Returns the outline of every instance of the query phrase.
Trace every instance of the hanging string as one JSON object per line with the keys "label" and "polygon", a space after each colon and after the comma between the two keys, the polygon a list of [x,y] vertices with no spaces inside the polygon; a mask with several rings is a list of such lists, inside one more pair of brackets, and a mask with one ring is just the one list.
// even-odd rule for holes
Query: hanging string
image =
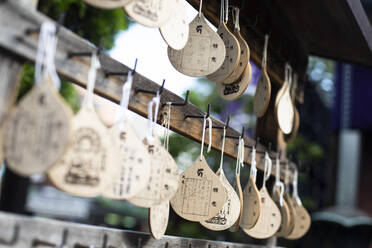
{"label": "hanging string", "polygon": [[229,8],[228,10],[229,6],[229,1],[227,0],[225,0],[225,20],[224,20],[226,24],[228,23],[229,11],[228,12]]}
{"label": "hanging string", "polygon": [[53,23],[49,22],[45,22],[41,25],[37,53],[36,57],[35,70],[35,84],[39,85],[41,81],[41,77],[50,76],[53,83],[58,90],[60,89],[60,80],[57,74],[54,61],[55,57],[57,43],[58,39],[56,35],[56,27]]}
{"label": "hanging string", "polygon": [[283,206],[283,200],[285,188],[284,184],[280,181],[280,164],[279,155],[277,155],[276,160],[276,170],[275,183],[273,189],[273,193],[278,188],[280,188],[280,196],[279,200],[280,206]]}
{"label": "hanging string", "polygon": [[207,151],[207,153],[209,153],[211,149],[212,139],[212,121],[210,117],[206,118],[206,116],[205,114],[203,121],[202,141],[201,143],[200,160],[201,161],[202,161],[204,145],[205,137],[206,122],[208,121],[209,127],[209,143]]}
{"label": "hanging string", "polygon": [[267,53],[268,43],[269,37],[266,33],[265,38],[264,48],[263,55],[262,64],[262,68],[265,68],[267,65]]}
{"label": "hanging string", "polygon": [[200,0],[199,11],[199,17],[203,16],[202,15],[202,8],[203,0]]}
{"label": "hanging string", "polygon": [[293,194],[292,196],[296,201],[298,205],[302,205],[302,202],[300,198],[299,199],[298,190],[298,170],[296,169],[294,173],[293,184]]}
{"label": "hanging string", "polygon": [[244,140],[241,136],[239,137],[238,152],[236,166],[236,174],[239,175],[240,175],[241,166],[242,167],[244,167]]}
{"label": "hanging string", "polygon": [[120,131],[124,131],[125,127],[125,124],[126,112],[128,109],[130,94],[133,82],[133,78],[132,71],[130,71],[128,72],[127,81],[123,84],[122,91],[122,97],[120,103],[119,107],[118,105],[118,110],[116,116],[116,123],[120,125],[119,126]]}
{"label": "hanging string", "polygon": [[170,130],[171,112],[171,102],[167,102],[166,105],[168,106],[168,110],[166,114],[167,116],[168,117],[164,118],[163,126],[165,127],[164,132],[164,146],[168,152],[169,148],[169,140]]}
{"label": "hanging string", "polygon": [[221,1],[220,4],[220,23],[224,22],[224,1],[226,0],[219,0]]}
{"label": "hanging string", "polygon": [[93,109],[93,100],[94,94],[93,92],[95,84],[97,71],[100,67],[100,63],[98,59],[97,52],[98,51],[94,51],[92,52],[91,65],[88,74],[88,78],[87,91],[86,96],[85,96],[83,105],[86,107]]}
{"label": "hanging string", "polygon": [[272,162],[267,152],[265,152],[264,172],[263,183],[263,187],[265,187],[266,183],[266,182],[269,178],[271,173],[272,163]]}
{"label": "hanging string", "polygon": [[[223,131],[222,146],[221,151],[220,166],[219,168],[222,173],[223,168],[224,154],[225,145],[225,141],[226,137],[225,139],[226,133],[226,127],[223,127]],[[222,176],[222,174],[219,175]]]}
{"label": "hanging string", "polygon": [[288,87],[290,90],[292,85],[293,79],[292,68],[288,63]]}
{"label": "hanging string", "polygon": [[253,181],[256,182],[257,171],[256,164],[256,158],[255,160],[256,152],[256,148],[254,147],[252,148],[251,159],[251,164],[250,177],[253,177]]}
{"label": "hanging string", "polygon": [[[146,139],[147,140],[149,144],[151,144],[153,140],[155,123],[157,119],[159,105],[160,101],[160,96],[158,91],[157,94],[149,103],[148,106],[148,131]],[[155,104],[155,111],[153,116],[153,107]]]}
{"label": "hanging string", "polygon": [[234,7],[233,12],[232,10],[232,15],[234,23],[234,28],[239,31],[240,31],[240,9],[238,7]]}

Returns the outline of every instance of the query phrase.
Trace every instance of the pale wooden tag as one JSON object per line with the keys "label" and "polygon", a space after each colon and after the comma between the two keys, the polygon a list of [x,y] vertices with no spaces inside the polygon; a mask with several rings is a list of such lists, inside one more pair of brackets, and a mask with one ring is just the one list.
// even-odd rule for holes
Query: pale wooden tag
{"label": "pale wooden tag", "polygon": [[218,70],[213,73],[208,75],[207,78],[215,82],[221,82],[228,83],[223,80],[230,76],[233,72],[238,66],[240,59],[240,54],[241,50],[240,47],[239,42],[235,37],[228,29],[224,22],[220,22],[220,24],[217,30],[218,35],[222,38],[226,49],[225,57],[222,65],[218,69]]}
{"label": "pale wooden tag", "polygon": [[172,49],[179,50],[184,48],[188,40],[189,34],[189,25],[187,22],[187,16],[185,2],[184,0],[175,0],[177,3],[176,13],[164,24],[160,28],[160,32],[162,36],[165,41]]}
{"label": "pale wooden tag", "polygon": [[289,224],[287,229],[281,229],[279,233],[278,231],[278,237],[285,237],[287,236],[293,231],[295,219],[295,214],[293,206],[292,198],[290,197],[288,192],[285,192],[284,195],[284,200],[286,201],[288,208],[290,216],[289,219]]}
{"label": "pale wooden tag", "polygon": [[288,134],[292,131],[294,114],[293,106],[289,91],[289,87],[284,86],[282,87],[286,87],[284,93],[280,95],[279,92],[276,99],[275,115],[276,117],[277,123],[284,134]]}
{"label": "pale wooden tag", "polygon": [[175,196],[171,200],[171,206],[178,215],[187,220],[199,222],[209,219],[217,215],[224,205],[227,195],[225,188],[219,179],[209,167],[203,155],[201,161],[199,157],[192,165],[180,175],[180,186]]}
{"label": "pale wooden tag", "polygon": [[103,196],[113,199],[117,199],[117,200],[130,198],[135,195],[147,185],[150,177],[151,164],[150,157],[145,146],[137,137],[134,131],[127,121],[125,121],[123,131],[120,130],[119,124],[112,126],[109,130],[109,134],[112,139],[112,146],[118,147],[118,153],[115,158],[118,162],[119,169],[118,173],[114,175],[110,181],[108,188],[103,192]]}
{"label": "pale wooden tag", "polygon": [[234,189],[230,184],[223,171],[219,169],[216,174],[219,177],[221,177],[221,181],[226,190],[227,196],[226,200],[222,209],[217,215],[207,220],[200,222],[202,226],[203,226],[211,230],[219,231],[228,229],[236,222],[240,215],[240,201],[238,196]]}
{"label": "pale wooden tag", "polygon": [[242,75],[236,82],[229,84],[221,83],[217,83],[217,90],[221,98],[222,98],[229,101],[234,100],[240,97],[246,90],[250,82],[252,74],[252,69],[250,64],[249,62]]}
{"label": "pale wooden tag", "polygon": [[276,188],[273,194],[273,199],[274,201],[277,205],[280,211],[281,215],[281,222],[280,227],[277,233],[278,236],[282,235],[282,233],[288,233],[288,231],[290,227],[290,214],[288,205],[284,198],[283,200],[282,198],[282,205],[280,205],[280,188]]}
{"label": "pale wooden tag", "polygon": [[230,226],[230,231],[232,232],[236,232],[239,228],[242,216],[243,208],[243,192],[241,186],[240,178],[240,174],[235,174],[236,183],[235,187],[235,191],[236,191],[239,197],[240,207],[240,211],[239,216],[237,220],[231,228]]}
{"label": "pale wooden tag", "polygon": [[297,204],[297,202],[293,197],[292,200],[292,204],[294,212],[294,226],[292,232],[288,235],[284,237],[291,240],[298,239],[304,236],[308,231],[310,227],[311,223],[311,219],[309,214],[305,208],[301,205]]}
{"label": "pale wooden tag", "polygon": [[189,25],[189,38],[184,48],[180,50],[175,50],[168,46],[168,56],[172,65],[180,72],[186,75],[196,77],[205,76],[214,72],[219,68],[220,68],[225,58],[226,52],[223,40],[219,36],[219,35],[210,28],[203,15],[199,16],[199,13]]}
{"label": "pale wooden tag", "polygon": [[111,140],[108,135],[107,129],[100,120],[94,108],[82,107],[72,122],[72,131],[73,129],[72,139],[66,152],[63,156],[48,172],[48,176],[52,184],[64,191],[73,195],[84,197],[95,197],[101,194],[108,186],[113,176],[118,173],[118,161],[113,157],[117,154],[116,147],[112,145]]}
{"label": "pale wooden tag", "polygon": [[265,66],[262,70],[257,86],[256,91],[254,97],[254,103],[253,108],[254,114],[258,117],[263,117],[266,112],[269,105],[271,94],[271,86],[270,79],[268,75]]}
{"label": "pale wooden tag", "polygon": [[175,0],[134,0],[125,5],[124,9],[127,14],[137,22],[143,25],[150,27],[159,27],[163,25],[174,15],[176,10],[178,6]]}
{"label": "pale wooden tag", "polygon": [[260,194],[255,183],[253,179],[253,177],[250,177],[245,188],[244,187],[243,196],[243,209],[241,221],[240,226],[245,232],[253,227],[257,222],[261,212],[261,203]]}
{"label": "pale wooden tag", "polygon": [[241,35],[239,30],[235,28],[233,33],[237,40],[238,40],[240,47],[240,59],[238,65],[235,69],[230,75],[230,76],[223,80],[223,83],[228,84],[236,82],[241,76],[244,72],[249,63],[250,55],[250,51],[249,47],[247,43]]}
{"label": "pale wooden tag", "polygon": [[83,0],[87,3],[95,7],[105,9],[111,9],[123,7],[127,4],[135,0]]}
{"label": "pale wooden tag", "polygon": [[299,113],[296,107],[293,105],[294,114],[293,119],[293,127],[291,132],[290,133],[290,134],[284,136],[285,140],[287,143],[291,143],[296,137],[298,132],[299,127],[300,117]]}
{"label": "pale wooden tag", "polygon": [[161,204],[152,206],[149,210],[149,216],[148,214],[150,232],[153,238],[156,239],[161,239],[164,235],[166,231],[168,225],[169,215],[170,206],[169,201],[166,201],[162,203]]}
{"label": "pale wooden tag", "polygon": [[146,186],[133,197],[126,200],[137,206],[147,208],[158,205],[170,200],[175,194],[179,186],[179,181],[178,168],[176,163],[172,157],[169,153],[163,146],[158,138],[154,137],[150,145],[145,138],[143,142],[147,147],[147,148],[151,163],[150,170],[150,177]]}
{"label": "pale wooden tag", "polygon": [[19,103],[9,115],[3,126],[3,143],[4,155],[7,162],[7,166],[15,173],[25,176],[38,173],[43,173],[54,164],[64,153],[68,145],[71,132],[71,124],[72,112],[47,77],[45,77],[43,82],[38,85],[33,87],[29,93],[23,97]]}
{"label": "pale wooden tag", "polygon": [[270,237],[274,235],[278,230],[280,226],[281,222],[281,216],[280,211],[274,202],[271,198],[265,186],[260,189],[261,205],[261,212],[256,224],[249,230],[243,229],[246,233],[252,237],[259,239],[265,239]]}

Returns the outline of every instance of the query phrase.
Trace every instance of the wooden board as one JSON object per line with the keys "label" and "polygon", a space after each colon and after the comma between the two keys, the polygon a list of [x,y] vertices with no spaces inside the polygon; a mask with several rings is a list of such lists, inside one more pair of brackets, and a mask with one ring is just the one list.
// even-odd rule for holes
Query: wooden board
{"label": "wooden board", "polygon": [[274,191],[273,195],[273,199],[280,211],[281,215],[281,222],[280,227],[277,233],[279,237],[282,233],[288,233],[290,226],[290,214],[288,205],[283,196],[282,205],[280,205],[280,189],[278,188],[277,187]]}
{"label": "wooden board", "polygon": [[170,206],[169,201],[167,201],[163,203],[158,205],[152,206],[149,210],[149,215],[148,220],[149,218],[149,224],[150,232],[153,238],[159,240],[157,239],[161,239],[164,235],[168,225],[169,215]]}
{"label": "wooden board", "polygon": [[197,158],[193,165],[186,169],[180,176],[180,186],[175,196],[171,200],[171,206],[178,215],[187,220],[199,222],[209,219],[217,215],[222,209],[226,200],[227,194],[225,188],[219,179],[209,167],[203,155],[201,158]]}
{"label": "wooden board", "polygon": [[[135,195],[147,185],[150,177],[151,164],[150,157],[145,146],[137,137],[134,131],[128,122],[126,120],[125,123],[116,124],[109,129],[109,134],[112,140],[112,146],[118,147],[118,154],[115,155],[119,169],[118,173],[114,175],[110,181],[108,188],[103,191],[103,196],[113,199],[125,199],[133,197]],[[122,131],[119,126],[120,124],[124,124]]]}
{"label": "wooden board", "polygon": [[170,200],[175,194],[179,186],[179,181],[178,168],[176,163],[172,157],[169,153],[163,146],[158,138],[156,136],[150,144],[145,137],[143,142],[147,147],[148,152],[150,157],[151,164],[150,169],[150,177],[148,182],[146,186],[133,197],[126,200],[137,206],[147,208],[157,205],[161,204]]}
{"label": "wooden board", "polygon": [[233,34],[235,36],[239,43],[240,47],[240,59],[238,65],[234,71],[230,74],[230,76],[223,80],[223,83],[227,84],[232,83],[239,79],[246,69],[246,68],[249,64],[250,55],[250,51],[249,47],[247,43],[241,35],[240,31],[238,29],[234,29]]}
{"label": "wooden board", "polygon": [[268,238],[272,236],[276,233],[280,226],[281,222],[281,215],[279,209],[271,198],[266,188],[267,187],[262,187],[260,191],[261,203],[261,212],[256,224],[249,230],[243,229],[246,233],[252,237],[259,239],[264,239]]}
{"label": "wooden board", "polygon": [[187,22],[186,8],[185,4],[185,0],[175,0],[177,3],[176,13],[164,24],[159,29],[162,36],[165,41],[171,49],[179,50],[184,48],[188,40],[189,36],[189,25]]}
{"label": "wooden board", "polygon": [[237,81],[230,84],[218,83],[216,84],[217,88],[217,93],[218,91],[219,96],[225,100],[229,100],[230,101],[235,100],[244,94],[244,93],[248,87],[251,79],[252,73],[252,69],[250,64],[248,62],[248,64],[245,69],[245,70],[241,76]]}
{"label": "wooden board", "polygon": [[294,225],[293,229],[290,233],[289,235],[285,236],[285,238],[293,240],[298,239],[304,236],[308,231],[310,227],[311,223],[311,219],[309,214],[305,208],[301,205],[298,204],[296,200],[292,197],[292,204],[294,212]]}
{"label": "wooden board", "polygon": [[62,156],[66,149],[70,138],[70,121],[72,116],[72,112],[59,94],[54,88],[48,78],[44,78],[44,81],[40,85],[36,86],[26,95],[21,100],[17,106],[10,114],[3,127],[3,139],[4,155],[7,161],[7,165],[9,169],[18,174],[25,176],[37,173],[43,173],[54,164]]}
{"label": "wooden board", "polygon": [[235,190],[237,193],[239,197],[240,205],[240,211],[239,216],[237,220],[234,224],[230,229],[231,232],[236,232],[239,228],[241,221],[243,210],[243,193],[240,180],[240,174],[235,174]]}
{"label": "wooden board", "polygon": [[116,147],[111,146],[111,141],[108,135],[107,129],[100,120],[94,109],[86,107],[82,107],[72,121],[72,139],[66,152],[63,156],[48,172],[48,176],[52,184],[61,190],[76,196],[87,197],[95,197],[100,195],[108,186],[113,176],[118,173],[118,163],[114,156],[117,154]]}
{"label": "wooden board", "polygon": [[218,70],[212,73],[207,76],[208,79],[215,82],[224,82],[226,85],[225,79],[230,76],[237,67],[240,60],[240,53],[241,51],[239,42],[236,38],[228,29],[225,23],[221,22],[217,30],[218,35],[220,36],[223,41],[225,46],[226,52],[224,60],[222,64],[218,69]]}
{"label": "wooden board", "polygon": [[150,27],[159,27],[165,24],[172,16],[177,7],[176,1],[172,0],[135,0],[128,3],[124,8],[126,13],[137,22],[143,25]]}
{"label": "wooden board", "polygon": [[95,7],[105,9],[110,9],[123,7],[127,4],[133,1],[134,0],[83,0],[87,3]]}
{"label": "wooden board", "polygon": [[185,47],[180,50],[175,50],[169,47],[168,48],[168,56],[172,65],[173,65],[176,70],[186,75],[196,77],[205,76],[214,72],[219,68],[220,68],[225,59],[226,51],[223,40],[210,28],[203,15],[199,16],[199,13],[190,24],[189,27],[189,38]]}
{"label": "wooden board", "polygon": [[263,117],[266,112],[270,102],[271,92],[271,86],[270,79],[267,73],[266,68],[263,68],[259,79],[254,97],[253,108],[254,114],[258,117]]}
{"label": "wooden board", "polygon": [[240,207],[240,201],[239,197],[232,186],[230,184],[223,171],[219,169],[216,174],[220,179],[222,183],[225,188],[227,196],[226,200],[222,209],[217,215],[207,220],[200,222],[202,226],[203,226],[211,230],[218,231],[226,230],[236,223],[240,215],[241,210]]}
{"label": "wooden board", "polygon": [[246,232],[253,227],[254,227],[258,220],[261,213],[261,207],[262,209],[260,194],[255,183],[252,176],[250,178],[243,192],[243,210],[242,217],[240,225],[241,228]]}

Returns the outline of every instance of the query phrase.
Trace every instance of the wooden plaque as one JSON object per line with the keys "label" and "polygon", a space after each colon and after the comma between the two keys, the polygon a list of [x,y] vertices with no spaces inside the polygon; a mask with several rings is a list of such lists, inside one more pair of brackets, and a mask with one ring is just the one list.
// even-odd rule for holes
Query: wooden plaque
{"label": "wooden plaque", "polygon": [[206,77],[212,81],[217,82],[221,82],[228,83],[223,80],[230,76],[237,67],[240,61],[240,55],[241,51],[240,47],[239,42],[235,37],[228,29],[224,22],[220,22],[217,32],[222,39],[226,48],[226,52],[224,60],[222,65],[218,69],[218,70],[211,74]]}
{"label": "wooden plaque", "polygon": [[22,98],[18,105],[13,110],[9,115],[3,126],[3,143],[4,154],[9,169],[18,174],[24,176],[44,172],[54,164],[65,152],[69,142],[71,130],[71,124],[72,112],[52,84],[47,79],[36,86],[34,86],[28,94]]}
{"label": "wooden plaque", "polygon": [[284,198],[284,196],[282,200],[282,207],[280,204],[280,189],[278,188],[277,187],[274,191],[273,195],[273,199],[280,211],[281,215],[281,222],[280,227],[277,234],[278,234],[279,237],[282,233],[288,233],[290,226],[290,214],[288,205]]}
{"label": "wooden plaque", "polygon": [[280,226],[281,222],[281,216],[280,211],[274,202],[271,198],[266,188],[267,187],[262,187],[260,191],[261,203],[261,212],[258,220],[256,224],[251,229],[247,230],[243,229],[246,233],[252,237],[259,239],[265,239],[270,237],[274,235],[278,230]]}
{"label": "wooden plaque", "polygon": [[134,131],[127,121],[125,121],[123,130],[121,131],[118,124],[113,126],[109,129],[109,133],[112,139],[112,146],[118,147],[118,154],[116,154],[117,165],[119,169],[118,173],[114,175],[110,181],[108,188],[103,192],[103,196],[113,199],[117,199],[117,200],[130,198],[135,195],[147,185],[150,177],[151,164],[150,157],[145,146],[137,137]]}
{"label": "wooden plaque", "polygon": [[150,232],[154,239],[161,239],[164,235],[166,231],[168,223],[170,206],[169,201],[166,201],[158,205],[152,206],[149,210],[149,217],[148,215]]}
{"label": "wooden plaque", "polygon": [[108,135],[107,129],[100,120],[95,110],[87,107],[82,107],[72,122],[73,136],[68,148],[66,152],[63,156],[48,172],[48,176],[52,184],[64,191],[73,195],[84,197],[95,197],[100,195],[108,186],[113,176],[117,174],[118,168],[117,160],[113,157],[117,154],[116,147],[112,145],[111,140]]}
{"label": "wooden plaque", "polygon": [[235,174],[236,183],[235,187],[235,191],[236,191],[239,197],[240,205],[240,211],[239,216],[237,220],[233,226],[230,229],[231,232],[236,232],[239,228],[242,216],[243,208],[243,192],[241,186],[240,178],[240,174]]}
{"label": "wooden plaque", "polygon": [[201,161],[199,157],[192,165],[180,175],[180,186],[175,196],[171,200],[171,206],[178,215],[187,220],[199,222],[209,219],[217,215],[223,207],[225,203],[227,195],[225,188],[219,179],[209,167],[203,155]]}
{"label": "wooden plaque", "polygon": [[140,207],[149,208],[155,205],[158,205],[168,201],[175,195],[179,186],[179,181],[178,168],[176,163],[172,157],[169,153],[163,146],[158,138],[155,137],[150,145],[145,138],[143,142],[147,147],[147,148],[151,163],[150,170],[150,177],[146,186],[133,197],[126,200],[135,205]]}
{"label": "wooden plaque", "polygon": [[124,9],[127,14],[137,22],[143,25],[150,27],[159,27],[165,24],[175,13],[177,6],[178,6],[175,0],[134,0],[125,5]]}
{"label": "wooden plaque", "polygon": [[240,225],[241,227],[245,232],[255,226],[261,213],[261,203],[260,194],[255,183],[253,179],[253,177],[250,177],[245,188],[244,187],[243,196],[243,209],[241,221]]}
{"label": "wooden plaque", "polygon": [[256,91],[254,97],[254,107],[253,105],[254,114],[258,117],[263,117],[266,112],[269,105],[271,94],[271,86],[270,79],[268,75],[265,66],[262,70],[257,86]]}
{"label": "wooden plaque", "polygon": [[237,194],[234,189],[230,184],[223,171],[224,170],[218,170],[216,174],[219,177],[221,177],[221,181],[226,190],[227,196],[225,203],[221,211],[215,216],[207,220],[200,222],[203,226],[211,230],[220,231],[225,230],[231,227],[236,222],[240,215],[240,200]]}
{"label": "wooden plaque", "polygon": [[294,115],[293,122],[293,126],[292,130],[290,134],[284,136],[285,140],[287,143],[291,143],[296,137],[298,132],[299,127],[300,117],[299,113],[296,107],[293,104]]}
{"label": "wooden plaque", "polygon": [[294,113],[293,106],[288,86],[284,86],[282,87],[286,87],[284,92],[281,95],[279,90],[275,103],[276,101],[275,114],[277,123],[280,128],[284,134],[288,134],[292,131],[293,125]]}
{"label": "wooden plaque", "polygon": [[243,74],[242,75],[236,82],[229,84],[221,83],[217,83],[217,90],[221,98],[222,98],[229,101],[234,100],[240,97],[246,90],[250,82],[252,74],[252,69],[249,63],[248,63]]}
{"label": "wooden plaque", "polygon": [[168,46],[168,56],[172,65],[180,72],[186,75],[196,77],[206,76],[214,72],[219,68],[220,68],[225,58],[226,52],[223,40],[219,36],[219,35],[210,28],[203,15],[199,16],[199,13],[190,24],[189,27],[189,38],[184,48],[180,50],[175,50]]}
{"label": "wooden plaque", "polygon": [[241,35],[239,30],[235,28],[233,34],[237,39],[239,43],[240,47],[240,59],[238,65],[235,69],[230,76],[223,80],[223,83],[228,84],[236,82],[241,76],[244,72],[249,63],[250,55],[250,51],[249,47],[247,43]]}
{"label": "wooden plaque", "polygon": [[286,201],[288,208],[290,216],[289,219],[289,224],[287,229],[281,229],[279,233],[278,231],[278,236],[280,237],[284,237],[289,235],[292,231],[294,227],[295,215],[292,198],[290,197],[288,192],[285,192],[284,195],[284,200]]}
{"label": "wooden plaque", "polygon": [[297,204],[297,201],[293,198],[292,197],[292,201],[294,212],[294,226],[292,232],[288,235],[284,237],[291,240],[298,239],[304,236],[308,231],[310,227],[311,223],[311,219],[309,214],[305,208],[301,205]]}
{"label": "wooden plaque", "polygon": [[177,3],[176,13],[169,19],[169,21],[164,24],[160,27],[160,32],[163,38],[168,45],[171,49],[179,50],[184,48],[188,40],[189,34],[189,25],[187,22],[187,16],[185,2],[184,0],[175,0]]}
{"label": "wooden plaque", "polygon": [[105,9],[111,9],[123,7],[127,4],[133,1],[134,0],[83,0],[87,3],[95,7]]}

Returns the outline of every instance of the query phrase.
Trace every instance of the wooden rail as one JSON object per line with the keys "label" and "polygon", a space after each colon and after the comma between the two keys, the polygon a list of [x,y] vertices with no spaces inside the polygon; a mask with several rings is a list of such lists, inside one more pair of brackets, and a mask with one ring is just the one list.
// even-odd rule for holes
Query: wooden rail
{"label": "wooden rail", "polygon": [[[11,54],[17,60],[35,62],[38,38],[38,33],[27,34],[26,30],[34,30],[40,27],[43,22],[52,20],[39,12],[25,8],[13,1],[7,1],[0,4],[0,53],[5,52]],[[67,79],[76,84],[85,87],[90,63],[90,57],[77,57],[69,58],[68,52],[90,52],[97,48],[92,44],[66,29],[61,27],[58,34],[59,38],[55,61],[57,70],[60,76]],[[105,76],[105,71],[118,71],[127,72],[131,69],[103,53],[101,53],[99,58],[103,69],[99,71],[97,75],[97,82],[95,86],[95,93],[108,99],[119,104],[121,98],[123,81],[125,83],[125,76]],[[172,108],[172,112],[171,129],[177,133],[196,141],[201,142],[202,126],[202,119],[185,119],[185,115],[201,115],[206,114],[196,106],[189,103],[182,107],[176,107]],[[151,99],[152,95],[141,93],[135,94],[135,88],[150,90],[158,90],[160,86],[140,74],[136,73],[134,79],[129,106],[130,110],[142,116],[147,116],[147,104]],[[161,99],[161,103],[170,102],[184,102],[182,98],[169,91],[164,89]],[[236,140],[226,139],[225,153],[231,157],[236,158],[237,154]],[[221,143],[222,130],[217,129],[213,129],[213,140],[212,147],[220,152],[221,149]],[[263,156],[258,156],[257,164],[257,168],[263,171]],[[239,136],[239,132],[229,127],[227,131],[228,135],[232,135]],[[245,144],[254,145],[255,141],[247,137],[244,137]],[[246,156],[245,162],[250,164],[250,149],[246,149]],[[219,126],[225,125],[224,123],[212,117],[213,124]],[[265,149],[264,145],[258,144],[257,149],[261,151]],[[275,173],[275,164],[273,164],[272,175]],[[270,152],[272,157],[276,156],[276,152]],[[281,178],[284,179],[284,171],[282,171]],[[290,180],[292,177],[292,173],[290,173]],[[294,165],[291,163],[292,170]]]}

